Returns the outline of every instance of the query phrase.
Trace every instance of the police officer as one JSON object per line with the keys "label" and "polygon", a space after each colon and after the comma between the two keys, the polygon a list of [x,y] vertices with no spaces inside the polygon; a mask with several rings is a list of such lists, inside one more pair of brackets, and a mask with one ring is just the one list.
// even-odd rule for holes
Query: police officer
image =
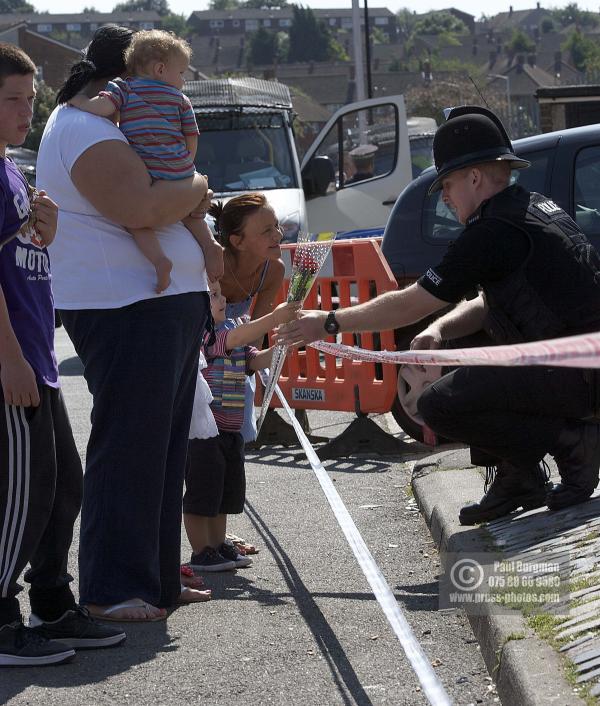
{"label": "police officer", "polygon": [[373,178],[375,175],[375,154],[378,149],[376,145],[368,144],[363,144],[353,149],[349,153],[356,171],[351,177],[346,180],[346,185]]}
{"label": "police officer", "polygon": [[[339,331],[377,331],[409,325],[453,303],[457,306],[431,324],[412,341],[412,348],[438,348],[446,341],[485,330],[495,343],[507,344],[546,339],[600,330],[600,257],[571,218],[550,199],[510,183],[511,169],[524,169],[530,164],[516,156],[501,121],[491,112],[480,107],[464,106],[453,109],[434,137],[434,158],[438,175],[429,192],[442,191],[442,198],[465,228],[438,265],[429,269],[417,282],[403,290],[386,293],[364,304],[332,312],[306,311],[279,337],[286,342],[308,342]],[[417,404],[426,423],[441,436],[469,445],[497,471],[488,480],[483,500],[460,510],[461,523],[472,524],[500,517],[520,508],[529,509],[547,504],[550,509],[559,509],[587,500],[597,486],[600,463],[600,426],[594,418],[595,406],[592,371],[566,368],[459,367],[426,389]],[[547,452],[555,457],[562,481],[557,486],[549,484],[541,462]]]}

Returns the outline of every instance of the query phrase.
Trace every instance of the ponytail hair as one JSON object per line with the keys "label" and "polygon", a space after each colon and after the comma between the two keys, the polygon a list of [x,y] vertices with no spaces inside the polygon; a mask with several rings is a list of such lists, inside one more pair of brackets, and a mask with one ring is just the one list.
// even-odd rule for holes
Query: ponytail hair
{"label": "ponytail hair", "polygon": [[95,32],[91,42],[84,51],[84,57],[71,68],[69,76],[57,94],[57,104],[66,103],[78,93],[92,80],[104,79],[109,80],[125,74],[125,52],[130,43],[134,32],[128,28],[115,25],[105,25]]}
{"label": "ponytail hair", "polygon": [[268,207],[268,202],[263,193],[254,192],[234,197],[224,204],[220,201],[213,202],[207,212],[214,218],[217,237],[221,245],[231,248],[230,235],[235,234],[243,237],[243,230],[247,217],[263,208]]}

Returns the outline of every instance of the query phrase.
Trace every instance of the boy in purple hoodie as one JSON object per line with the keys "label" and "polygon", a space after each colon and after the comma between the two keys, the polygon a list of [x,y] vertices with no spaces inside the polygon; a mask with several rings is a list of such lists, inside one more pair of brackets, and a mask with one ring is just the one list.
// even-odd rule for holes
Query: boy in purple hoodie
{"label": "boy in purple hoodie", "polygon": [[[32,666],[63,663],[74,658],[74,648],[105,647],[123,642],[125,633],[96,623],[75,601],[69,585],[72,578],[67,572],[68,553],[81,501],[82,470],[60,389],[54,347],[54,313],[47,245],[51,244],[56,231],[58,208],[43,192],[33,194],[16,165],[6,156],[7,145],[22,145],[30,128],[35,94],[34,79],[35,65],[23,51],[10,44],[0,43],[0,666]],[[22,622],[17,594],[22,589],[16,581],[28,563],[25,579],[32,585],[29,591],[32,614],[27,628]]]}

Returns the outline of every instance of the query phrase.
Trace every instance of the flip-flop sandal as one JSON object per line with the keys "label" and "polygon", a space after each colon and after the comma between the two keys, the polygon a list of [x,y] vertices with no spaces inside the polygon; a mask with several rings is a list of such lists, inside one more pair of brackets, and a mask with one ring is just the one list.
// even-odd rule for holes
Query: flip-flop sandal
{"label": "flip-flop sandal", "polygon": [[192,599],[185,599],[181,597],[188,591],[195,590],[187,587],[182,584],[180,596],[177,602],[179,606],[180,605],[189,605],[195,603],[211,601],[212,597],[210,589],[198,592],[194,591]]}
{"label": "flip-flop sandal", "polygon": [[[166,620],[167,616],[166,611],[158,616],[151,617],[148,612],[152,606],[146,602],[140,599],[132,599],[118,604],[112,605],[99,610],[90,611],[90,615],[94,618],[104,621],[117,622],[133,622],[138,623],[157,622]],[[123,618],[115,617],[111,614],[127,608],[144,608],[148,617],[142,618]]]}
{"label": "flip-flop sandal", "polygon": [[205,584],[203,578],[195,575],[194,570],[190,566],[186,565],[181,565],[180,576],[181,584],[186,587],[195,589],[200,590],[204,588]]}
{"label": "flip-flop sandal", "polygon": [[226,539],[233,543],[237,548],[240,553],[245,555],[258,554],[259,550],[253,545],[247,542],[243,539],[235,535],[227,534]]}

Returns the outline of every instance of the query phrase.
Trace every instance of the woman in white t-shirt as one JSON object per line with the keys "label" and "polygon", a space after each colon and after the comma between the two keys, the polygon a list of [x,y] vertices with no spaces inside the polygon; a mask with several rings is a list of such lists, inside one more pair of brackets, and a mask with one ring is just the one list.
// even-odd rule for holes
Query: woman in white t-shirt
{"label": "woman in white t-shirt", "polygon": [[[91,97],[104,88],[106,81],[124,73],[123,54],[133,35],[128,28],[110,26],[99,28],[86,51],[86,58],[75,66],[58,96],[59,105],[48,119],[36,164],[38,182],[60,206],[57,236],[51,252],[55,301],[67,331],[84,366],[84,375],[93,398],[92,424],[87,453],[79,555],[80,601],[95,615],[105,619],[147,621],[165,619],[167,606],[206,599],[205,593],[180,587],[180,544],[181,504],[186,451],[201,339],[208,311],[207,283],[202,251],[180,220],[196,206],[207,193],[206,179],[198,175],[186,180],[152,182],[143,164],[114,123],[63,104],[80,91]],[[160,296],[150,296],[154,272],[124,228],[155,228],[165,253],[173,262],[171,287]]]}

